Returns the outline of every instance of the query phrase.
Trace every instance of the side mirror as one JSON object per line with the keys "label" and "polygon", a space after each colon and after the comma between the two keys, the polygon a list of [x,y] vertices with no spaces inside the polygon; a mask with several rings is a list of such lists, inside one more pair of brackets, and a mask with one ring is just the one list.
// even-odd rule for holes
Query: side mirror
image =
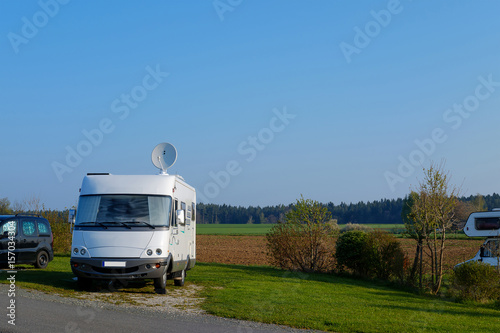
{"label": "side mirror", "polygon": [[180,224],[184,224],[185,222],[185,217],[184,210],[178,210],[176,211],[176,215],[177,223]]}
{"label": "side mirror", "polygon": [[73,224],[75,223],[76,215],[76,209],[71,209],[69,210],[68,219],[68,223]]}

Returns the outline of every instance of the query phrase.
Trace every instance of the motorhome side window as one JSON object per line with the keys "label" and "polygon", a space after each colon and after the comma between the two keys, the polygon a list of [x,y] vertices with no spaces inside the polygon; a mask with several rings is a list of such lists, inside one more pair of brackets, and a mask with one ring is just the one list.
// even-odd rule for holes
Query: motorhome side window
{"label": "motorhome side window", "polygon": [[115,223],[119,224],[124,223],[137,224],[138,226],[142,222],[158,226],[168,226],[168,222],[172,198],[168,196],[152,195],[112,195],[96,195],[80,196],[75,225],[89,225],[103,223]]}
{"label": "motorhome side window", "polygon": [[191,221],[195,222],[196,220],[196,207],[195,203],[192,203],[192,216]]}
{"label": "motorhome side window", "polygon": [[185,211],[184,212],[184,217],[186,221],[188,219],[187,212],[186,206],[187,207],[185,202],[181,202],[181,210]]}
{"label": "motorhome side window", "polygon": [[483,251],[482,256],[485,257],[496,257],[500,254],[499,251],[499,244],[498,240],[490,240],[484,245],[482,251]]}
{"label": "motorhome side window", "polygon": [[500,229],[500,218],[496,217],[483,217],[479,218],[475,218],[475,228],[478,230],[495,230]]}
{"label": "motorhome side window", "polygon": [[173,227],[177,227],[177,216],[176,212],[178,209],[178,202],[176,199],[174,202],[174,207],[171,220],[171,226]]}

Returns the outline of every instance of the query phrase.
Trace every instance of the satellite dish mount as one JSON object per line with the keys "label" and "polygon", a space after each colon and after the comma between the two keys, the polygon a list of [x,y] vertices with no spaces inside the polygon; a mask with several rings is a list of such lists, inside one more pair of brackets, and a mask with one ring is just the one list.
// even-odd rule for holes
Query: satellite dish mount
{"label": "satellite dish mount", "polygon": [[152,162],[157,168],[161,170],[159,174],[168,174],[167,169],[174,165],[176,161],[177,157],[177,150],[172,144],[168,143],[159,143],[154,149],[152,153]]}

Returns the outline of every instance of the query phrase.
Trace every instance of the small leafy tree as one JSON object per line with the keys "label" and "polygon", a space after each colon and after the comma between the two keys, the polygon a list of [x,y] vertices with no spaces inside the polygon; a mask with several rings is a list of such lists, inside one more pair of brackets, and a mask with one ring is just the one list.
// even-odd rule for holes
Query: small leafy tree
{"label": "small leafy tree", "polygon": [[274,225],[266,236],[268,253],[272,264],[283,269],[292,270],[298,270],[306,272],[317,272],[328,271],[333,268],[333,249],[334,239],[338,234],[338,227],[335,220],[331,220],[331,215],[327,208],[315,201],[301,197],[290,212],[286,213],[285,220]]}
{"label": "small leafy tree", "polygon": [[419,193],[413,191],[403,200],[402,215],[402,219],[405,225],[405,235],[416,240],[416,248],[412,266],[408,278],[411,283],[415,282],[417,272],[419,272],[419,286],[422,290],[423,254],[424,241],[426,236],[432,232],[432,227],[419,220],[414,207],[415,203],[420,199]]}
{"label": "small leafy tree", "polygon": [[[437,294],[441,287],[443,275],[443,265],[446,235],[447,231],[451,229],[455,216],[455,209],[459,191],[456,187],[449,185],[450,178],[449,173],[445,172],[442,164],[438,166],[432,164],[429,168],[424,170],[424,180],[420,183],[416,192],[419,195],[414,197],[414,201],[409,215],[413,222],[411,229],[424,237],[426,247],[427,247],[431,265],[431,282],[430,280],[431,293]],[[422,268],[420,271],[420,281],[422,281]],[[420,259],[420,265],[422,265],[422,259]]]}

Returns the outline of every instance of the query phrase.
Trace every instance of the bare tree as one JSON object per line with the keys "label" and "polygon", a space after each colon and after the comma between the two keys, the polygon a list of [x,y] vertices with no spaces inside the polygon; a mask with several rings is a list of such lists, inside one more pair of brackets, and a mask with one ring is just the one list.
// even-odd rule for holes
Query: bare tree
{"label": "bare tree", "polygon": [[458,199],[459,189],[454,186],[450,185],[450,177],[449,172],[444,171],[443,164],[438,165],[432,164],[429,168],[424,170],[424,179],[419,185],[416,191],[418,195],[415,199],[411,211],[415,221],[415,226],[423,231],[423,235],[430,259],[431,267],[431,293],[437,294],[441,286],[443,274],[443,264],[446,236],[447,231],[451,229],[455,216],[455,209]]}
{"label": "bare tree", "polygon": [[15,213],[30,212],[28,213],[40,214],[45,208],[43,203],[41,203],[41,200],[39,196],[34,194],[28,197],[27,197],[21,202],[16,201],[12,207],[12,211]]}

